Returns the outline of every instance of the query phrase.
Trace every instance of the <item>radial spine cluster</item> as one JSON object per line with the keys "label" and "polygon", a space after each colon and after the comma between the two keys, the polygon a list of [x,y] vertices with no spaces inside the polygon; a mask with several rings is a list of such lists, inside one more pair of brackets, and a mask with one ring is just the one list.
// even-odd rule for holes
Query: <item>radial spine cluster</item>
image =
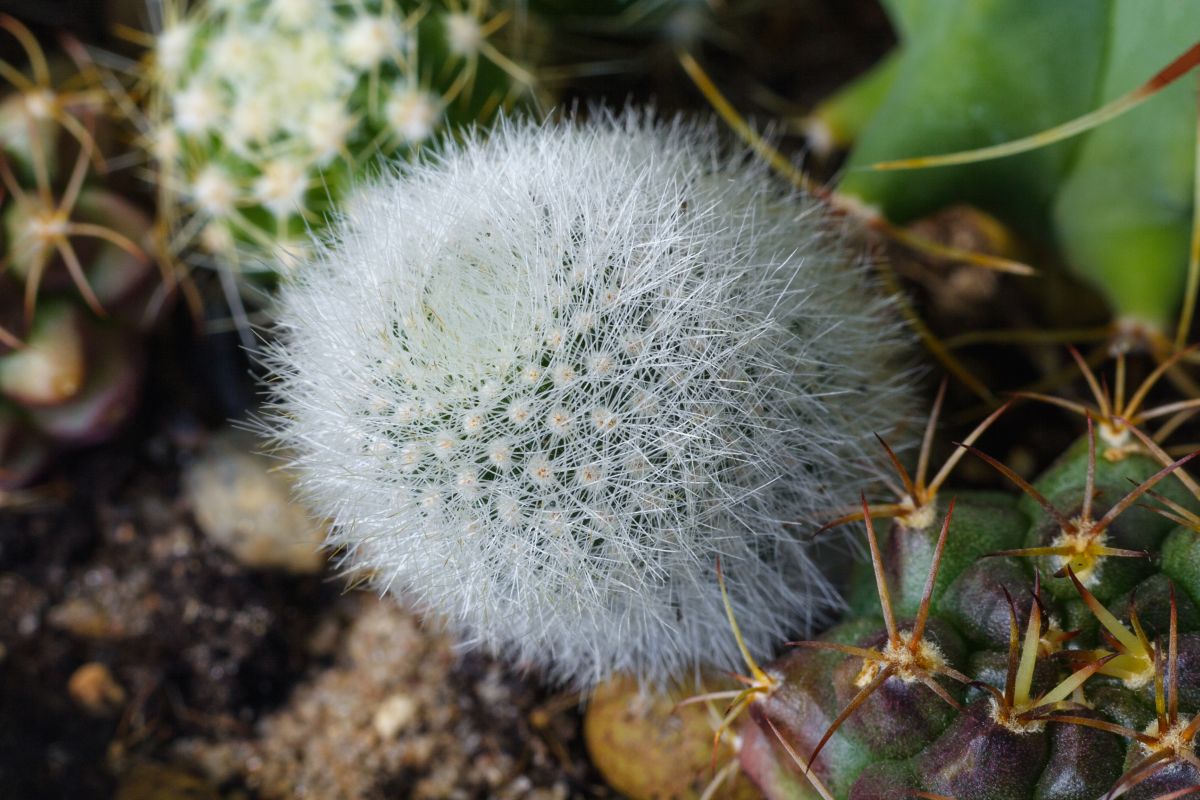
{"label": "radial spine cluster", "polygon": [[733,665],[738,653],[727,636],[715,568],[720,560],[750,648],[763,653],[788,632],[819,619],[840,601],[805,539],[817,511],[857,496],[874,460],[872,432],[891,432],[912,410],[904,340],[860,255],[813,202],[781,187],[751,157],[722,154],[712,129],[629,114],[572,125],[503,124],[487,141],[474,140],[377,182],[352,198],[332,234],[281,293],[278,343],[265,355],[274,377],[270,433],[293,454],[307,500],[335,523],[330,542],[348,569],[445,614],[470,641],[544,667],[555,677],[584,686],[622,669],[654,681],[697,664]]}

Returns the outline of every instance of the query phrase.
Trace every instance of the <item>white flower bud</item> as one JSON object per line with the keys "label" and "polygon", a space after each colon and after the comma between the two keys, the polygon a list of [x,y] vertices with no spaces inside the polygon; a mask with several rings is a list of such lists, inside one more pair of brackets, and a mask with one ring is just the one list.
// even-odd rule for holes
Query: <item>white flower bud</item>
{"label": "white flower bud", "polygon": [[227,216],[234,211],[238,193],[237,186],[229,176],[217,166],[211,164],[206,166],[195,176],[190,193],[198,207],[210,216],[219,217]]}

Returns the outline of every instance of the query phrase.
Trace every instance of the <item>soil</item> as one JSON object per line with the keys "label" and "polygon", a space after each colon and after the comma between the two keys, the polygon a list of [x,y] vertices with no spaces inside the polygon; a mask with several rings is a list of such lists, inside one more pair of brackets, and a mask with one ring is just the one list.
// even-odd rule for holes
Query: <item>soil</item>
{"label": "soil", "polygon": [[[195,428],[177,426],[144,437],[133,433],[121,442],[84,455],[61,477],[70,499],[1,515],[0,528],[0,783],[5,798],[290,797],[335,798],[605,797],[607,792],[588,766],[579,743],[578,700],[554,695],[531,678],[476,654],[459,654],[448,636],[425,627],[399,604],[346,588],[330,573],[298,577],[245,569],[201,534],[179,489],[179,470],[204,438]],[[187,794],[165,789],[192,784]]]}

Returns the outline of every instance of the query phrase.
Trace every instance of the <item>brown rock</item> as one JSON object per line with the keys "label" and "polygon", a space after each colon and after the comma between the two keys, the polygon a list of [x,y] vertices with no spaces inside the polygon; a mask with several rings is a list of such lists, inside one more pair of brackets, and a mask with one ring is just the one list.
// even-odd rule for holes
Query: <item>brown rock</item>
{"label": "brown rock", "polygon": [[[704,704],[680,706],[678,702],[700,691],[680,691],[664,694],[641,688],[632,678],[618,677],[599,686],[589,704],[584,723],[584,734],[588,751],[595,765],[612,787],[632,800],[693,800],[701,796],[714,776],[710,768],[713,758],[713,720]],[[735,773],[732,782],[727,781],[713,797],[748,800],[761,796],[744,776]],[[718,771],[738,756],[724,739],[715,754]],[[709,686],[706,690],[726,688]]]}
{"label": "brown rock", "polygon": [[203,455],[189,467],[184,476],[184,486],[198,525],[211,540],[230,553],[243,565],[255,569],[280,569],[296,574],[319,573],[325,562],[319,547],[324,537],[324,526],[312,520],[303,508],[292,500],[292,482],[277,462],[258,453],[264,444],[248,435],[237,432],[225,432],[214,437]]}
{"label": "brown rock", "polygon": [[68,683],[68,692],[75,702],[87,712],[96,716],[107,716],[117,711],[125,702],[126,694],[123,688],[115,679],[106,665],[98,662],[89,662],[78,668],[70,677]]}

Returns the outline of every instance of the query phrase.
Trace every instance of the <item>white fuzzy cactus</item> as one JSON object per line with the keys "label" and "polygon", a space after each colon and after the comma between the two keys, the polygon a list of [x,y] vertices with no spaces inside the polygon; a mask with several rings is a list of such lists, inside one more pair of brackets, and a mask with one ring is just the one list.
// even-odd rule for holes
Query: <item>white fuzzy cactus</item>
{"label": "white fuzzy cactus", "polygon": [[556,677],[585,686],[623,669],[655,681],[701,662],[732,667],[737,661],[714,571],[720,558],[736,610],[751,648],[764,654],[786,634],[815,622],[839,602],[832,584],[803,541],[820,511],[855,499],[877,455],[871,432],[888,433],[911,412],[910,376],[902,369],[904,338],[868,279],[863,260],[813,202],[784,190],[751,158],[721,156],[711,129],[629,115],[574,125],[505,124],[486,143],[476,140],[379,181],[354,199],[328,241],[281,292],[278,343],[268,352],[275,401],[267,428],[294,456],[303,491],[315,510],[335,522],[330,541],[348,569],[445,614],[468,640],[545,667]]}

